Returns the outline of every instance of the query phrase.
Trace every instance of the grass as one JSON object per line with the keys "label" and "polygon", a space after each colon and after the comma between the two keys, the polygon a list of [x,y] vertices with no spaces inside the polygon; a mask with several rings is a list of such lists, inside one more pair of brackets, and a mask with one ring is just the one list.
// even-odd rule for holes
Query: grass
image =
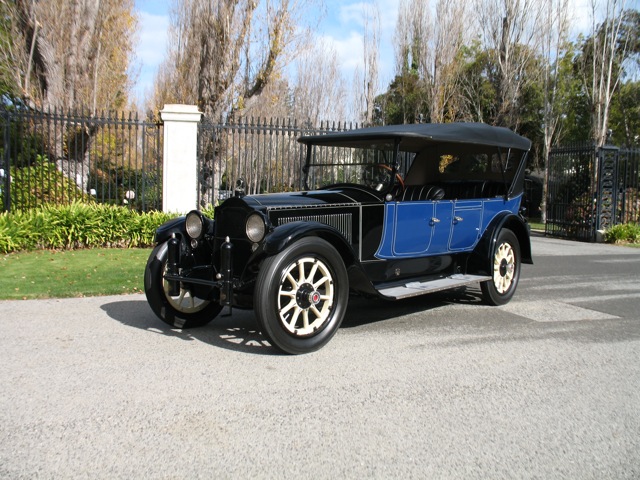
{"label": "grass", "polygon": [[76,297],[134,293],[143,292],[143,275],[147,259],[152,249],[116,249],[102,248],[97,249],[54,251],[45,250],[7,254],[0,258],[0,300]]}
{"label": "grass", "polygon": [[[145,265],[151,249],[146,248],[117,249],[113,248],[96,248],[76,250],[41,250],[6,254],[0,257],[0,300],[77,297],[137,293],[143,291],[143,277]],[[531,222],[532,229],[544,229],[544,224]],[[640,247],[639,243],[625,243],[630,246]]]}
{"label": "grass", "polygon": [[530,219],[529,224],[530,225],[532,230],[536,230],[543,231],[545,230],[545,225],[542,223],[538,221],[531,221]]}

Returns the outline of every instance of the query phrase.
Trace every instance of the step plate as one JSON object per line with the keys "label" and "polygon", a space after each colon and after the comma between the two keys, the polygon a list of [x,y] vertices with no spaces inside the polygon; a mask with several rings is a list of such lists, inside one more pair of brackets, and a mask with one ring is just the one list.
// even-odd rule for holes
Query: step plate
{"label": "step plate", "polygon": [[404,285],[396,286],[382,289],[377,291],[382,295],[397,300],[421,295],[449,289],[483,281],[491,280],[491,276],[472,275],[457,274],[443,278],[426,282],[411,282]]}

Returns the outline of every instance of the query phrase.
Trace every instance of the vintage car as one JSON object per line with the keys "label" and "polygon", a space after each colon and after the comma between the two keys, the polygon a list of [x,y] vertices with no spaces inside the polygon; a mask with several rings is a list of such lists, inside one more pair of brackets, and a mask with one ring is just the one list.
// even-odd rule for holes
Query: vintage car
{"label": "vintage car", "polygon": [[477,283],[484,301],[491,305],[503,305],[511,299],[519,281],[521,263],[532,263],[529,229],[521,211],[526,158],[531,142],[507,129],[474,123],[454,123],[387,126],[301,137],[297,140],[306,146],[306,160],[301,168],[306,188],[301,192],[252,195],[235,194],[216,208],[213,220],[196,210],[162,225],[156,232],[156,245],[146,265],[145,292],[151,308],[163,321],[176,328],[200,327],[215,318],[225,306],[253,309],[263,334],[274,346],[291,355],[314,351],[326,344],[337,331],[345,315],[350,293],[396,300]]}

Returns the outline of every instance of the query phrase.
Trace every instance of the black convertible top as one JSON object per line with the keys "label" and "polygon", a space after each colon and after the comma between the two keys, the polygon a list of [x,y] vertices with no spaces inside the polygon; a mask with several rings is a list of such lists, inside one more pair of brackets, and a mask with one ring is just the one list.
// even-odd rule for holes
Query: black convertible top
{"label": "black convertible top", "polygon": [[531,141],[506,128],[496,127],[481,123],[453,123],[437,124],[426,124],[392,125],[366,128],[316,135],[303,136],[298,138],[299,142],[308,145],[317,145],[361,148],[374,145],[379,141],[400,141],[400,151],[418,152],[426,147],[437,144],[463,144],[493,146],[523,150],[528,151],[531,146]]}

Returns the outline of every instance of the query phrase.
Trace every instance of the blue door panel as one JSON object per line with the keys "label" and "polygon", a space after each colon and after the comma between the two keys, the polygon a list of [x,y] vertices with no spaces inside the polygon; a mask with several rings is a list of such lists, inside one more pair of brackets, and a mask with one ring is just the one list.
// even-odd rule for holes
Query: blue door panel
{"label": "blue door panel", "polygon": [[434,211],[434,206],[433,202],[408,202],[397,205],[395,228],[393,240],[393,255],[400,256],[408,254],[415,255],[425,254],[428,250],[431,242],[433,232],[431,221]]}
{"label": "blue door panel", "polygon": [[451,227],[453,208],[453,201],[444,200],[436,202],[435,207],[435,214],[432,223],[433,223],[434,233],[432,243],[428,254],[440,254],[447,253],[448,249],[451,232]]}
{"label": "blue door panel", "polygon": [[489,225],[496,216],[502,212],[517,213],[521,199],[521,195],[506,201],[502,198],[475,200],[451,201],[447,200],[386,203],[385,208],[382,239],[375,257],[383,259],[403,258],[445,254],[451,252],[461,252],[473,250]]}
{"label": "blue door panel", "polygon": [[390,203],[385,204],[385,215],[383,232],[381,244],[376,254],[377,258],[385,259],[422,256],[439,254],[448,252],[453,201],[416,201],[418,202]]}
{"label": "blue door panel", "polygon": [[460,250],[464,250],[473,247],[480,238],[480,232],[483,202],[481,201],[456,201],[454,207],[454,214],[451,224],[451,241],[449,247],[451,251]]}

